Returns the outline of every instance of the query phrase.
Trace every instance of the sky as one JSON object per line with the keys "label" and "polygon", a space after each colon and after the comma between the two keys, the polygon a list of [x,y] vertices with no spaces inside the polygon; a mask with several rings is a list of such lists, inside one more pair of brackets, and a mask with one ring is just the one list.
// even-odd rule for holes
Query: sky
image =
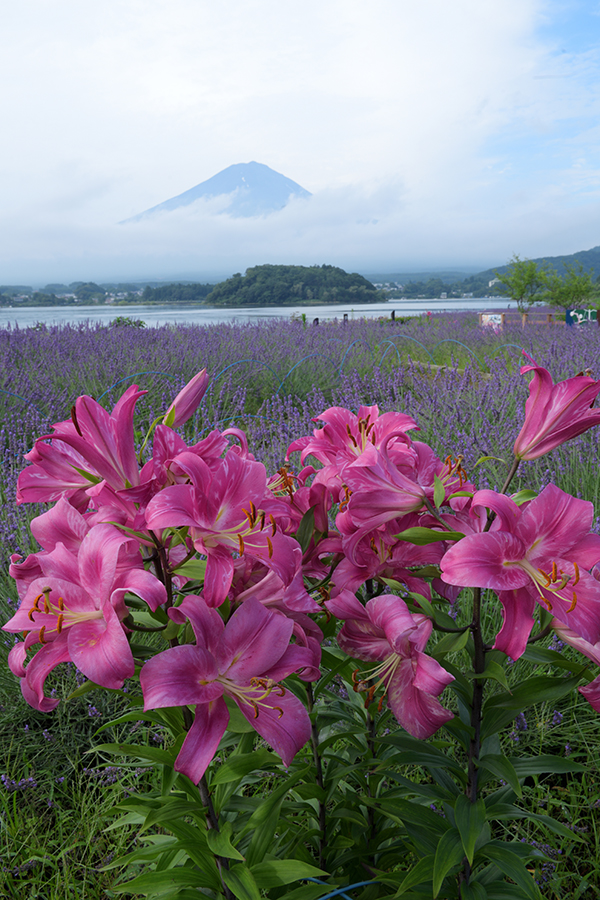
{"label": "sky", "polygon": [[[513,254],[531,258],[572,253],[600,245],[600,0],[367,0],[303,0],[303,4],[268,0],[25,0],[5,7],[0,42],[0,95],[2,199],[0,206],[0,284],[43,284],[50,282],[193,279],[214,280],[262,263],[332,264],[363,273],[421,271],[425,268],[482,269],[506,263]],[[125,227],[116,223],[191,188],[230,165],[256,160],[301,184],[314,196],[263,218],[235,219],[222,212],[223,204],[214,200]]]}

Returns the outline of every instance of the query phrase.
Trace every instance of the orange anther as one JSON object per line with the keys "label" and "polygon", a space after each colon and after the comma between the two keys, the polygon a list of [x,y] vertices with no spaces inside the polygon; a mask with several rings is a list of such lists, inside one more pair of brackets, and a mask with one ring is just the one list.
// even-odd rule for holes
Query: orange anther
{"label": "orange anther", "polygon": [[577,604],[577,599],[578,599],[575,591],[573,591],[573,597],[572,602],[570,606],[567,610],[567,613],[573,611]]}
{"label": "orange anther", "polygon": [[62,630],[64,616],[62,613],[58,616],[57,620],[57,624],[56,629],[57,627],[57,632],[60,634]]}
{"label": "orange anther", "polygon": [[268,547],[268,552],[269,558],[272,558],[273,554],[273,546],[271,541],[269,537],[267,535],[266,539]]}
{"label": "orange anther", "polygon": [[573,564],[575,573],[575,577],[573,583],[574,587],[577,584],[580,579],[580,576],[578,564],[575,561]]}
{"label": "orange anther", "polygon": [[38,638],[40,643],[43,645],[47,643],[47,642],[44,638],[45,626],[42,626],[39,632]]}
{"label": "orange anther", "polygon": [[552,566],[552,577],[551,579],[554,583],[557,579],[557,567],[556,562],[553,561]]}
{"label": "orange anther", "polygon": [[238,537],[239,546],[239,550],[240,554],[244,554],[244,542],[242,536],[238,533],[237,537]]}
{"label": "orange anther", "polygon": [[546,579],[546,584],[542,587],[546,587],[545,588],[549,586],[551,582],[551,576],[547,573],[542,570],[542,569],[538,568],[538,572]]}

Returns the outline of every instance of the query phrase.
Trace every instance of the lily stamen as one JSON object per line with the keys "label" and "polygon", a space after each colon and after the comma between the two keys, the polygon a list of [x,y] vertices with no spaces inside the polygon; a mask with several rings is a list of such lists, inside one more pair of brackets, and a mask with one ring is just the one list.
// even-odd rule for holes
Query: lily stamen
{"label": "lily stamen", "polygon": [[570,606],[567,610],[567,614],[568,613],[574,610],[577,604],[577,595],[575,591],[573,591],[573,598],[572,602]]}

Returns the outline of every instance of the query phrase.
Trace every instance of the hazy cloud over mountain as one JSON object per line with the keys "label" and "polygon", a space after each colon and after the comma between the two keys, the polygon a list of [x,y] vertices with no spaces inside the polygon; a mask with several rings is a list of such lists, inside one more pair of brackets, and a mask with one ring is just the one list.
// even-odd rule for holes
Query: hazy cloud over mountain
{"label": "hazy cloud over mountain", "polygon": [[[235,271],[260,262],[331,263],[350,268],[398,270],[416,265],[497,264],[516,252],[529,257],[571,252],[598,244],[600,109],[597,3],[549,0],[427,0],[419,5],[405,0],[309,0],[296,7],[269,0],[216,4],[203,0],[104,0],[99,6],[72,0],[32,0],[6,8],[0,40],[0,75],[11,87],[0,99],[4,135],[0,161],[5,178],[0,226],[2,282],[125,277],[162,277]],[[126,233],[115,224],[183,193],[231,165],[251,160],[270,166],[314,194],[309,204],[295,202],[268,217],[237,219],[226,215],[222,199],[205,200]]]}

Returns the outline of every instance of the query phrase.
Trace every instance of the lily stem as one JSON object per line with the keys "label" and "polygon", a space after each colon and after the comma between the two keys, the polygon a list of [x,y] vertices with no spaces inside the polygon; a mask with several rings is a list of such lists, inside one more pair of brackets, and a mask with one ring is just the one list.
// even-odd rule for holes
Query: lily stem
{"label": "lily stem", "polygon": [[[481,747],[481,728],[483,699],[485,684],[485,679],[475,678],[473,682],[473,697],[471,711],[471,724],[473,731],[469,746],[468,753],[467,783],[466,794],[470,802],[475,804],[478,798],[478,764]],[[485,661],[486,648],[483,638],[481,623],[481,588],[475,588],[473,592],[473,616],[471,626],[471,632],[474,643],[473,670],[476,675],[482,674],[485,669]],[[459,877],[459,884],[469,884],[471,872],[471,867],[465,856],[463,869]]]}
{"label": "lily stem", "polygon": [[319,732],[316,720],[316,715],[313,715],[314,709],[314,697],[311,683],[306,684],[308,713],[311,715],[311,743],[316,773],[316,782],[322,793],[319,799],[319,828],[320,832],[319,843],[319,867],[324,869],[325,859],[325,850],[327,843],[327,828],[326,811],[324,799],[324,790],[325,792],[322,758],[319,752]]}
{"label": "lily stem", "polygon": [[506,493],[511,482],[519,466],[521,460],[516,457],[507,476],[503,486],[500,492],[502,494]]}
{"label": "lily stem", "polygon": [[[202,804],[207,810],[207,826],[211,830],[219,831],[218,816],[213,805],[205,775],[203,775],[198,785],[200,795]],[[215,860],[220,873],[225,897],[229,900],[234,900],[234,896],[223,880],[222,875],[222,869],[229,870],[229,865],[228,860],[215,854]]]}

